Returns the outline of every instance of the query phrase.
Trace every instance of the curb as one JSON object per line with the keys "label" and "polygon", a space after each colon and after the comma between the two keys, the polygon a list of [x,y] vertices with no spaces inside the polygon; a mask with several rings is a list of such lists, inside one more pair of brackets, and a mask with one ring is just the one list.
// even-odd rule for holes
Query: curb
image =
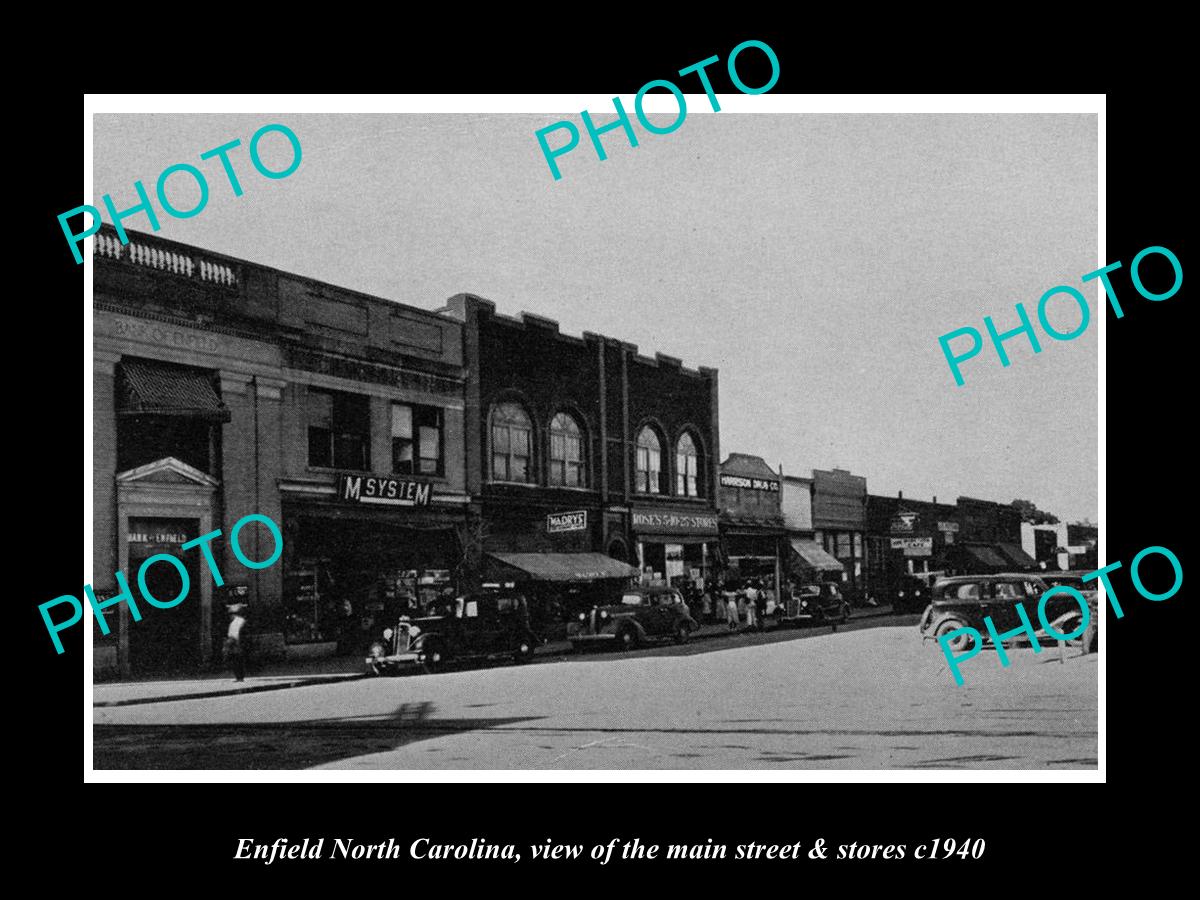
{"label": "curb", "polygon": [[93,702],[93,708],[105,708],[200,699],[224,697],[273,691],[298,687],[356,681],[368,677],[367,673],[351,674],[329,677],[303,678],[262,685],[253,685],[242,688],[232,688],[221,690],[164,696],[144,697],[110,701]]}

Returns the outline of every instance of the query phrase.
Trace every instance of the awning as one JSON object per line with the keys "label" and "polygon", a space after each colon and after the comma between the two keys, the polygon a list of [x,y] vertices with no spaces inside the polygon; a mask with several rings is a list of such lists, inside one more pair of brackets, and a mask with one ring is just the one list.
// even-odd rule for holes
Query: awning
{"label": "awning", "polygon": [[1038,568],[1037,562],[1018,545],[1011,543],[1000,543],[995,545],[1000,555],[1006,558],[1010,564],[1020,569],[1034,570]]}
{"label": "awning", "polygon": [[989,546],[979,546],[957,545],[960,550],[964,552],[978,563],[997,571],[1001,571],[1011,566],[1002,556]]}
{"label": "awning", "polygon": [[679,545],[690,544],[715,544],[719,539],[716,534],[706,536],[698,535],[674,534],[637,534],[636,540],[643,543],[675,544]]}
{"label": "awning", "polygon": [[827,552],[813,541],[793,538],[790,542],[793,550],[800,559],[801,563],[808,568],[820,571],[841,571],[845,568],[840,561]]}
{"label": "awning", "polygon": [[119,411],[124,413],[157,414],[195,416],[228,422],[232,416],[218,396],[209,378],[202,371],[139,360],[122,360],[121,370],[126,388]]}
{"label": "awning", "polygon": [[632,578],[638,575],[638,568],[599,553],[491,553],[491,557],[506,565],[523,571],[535,580],[555,582],[589,582],[603,579]]}

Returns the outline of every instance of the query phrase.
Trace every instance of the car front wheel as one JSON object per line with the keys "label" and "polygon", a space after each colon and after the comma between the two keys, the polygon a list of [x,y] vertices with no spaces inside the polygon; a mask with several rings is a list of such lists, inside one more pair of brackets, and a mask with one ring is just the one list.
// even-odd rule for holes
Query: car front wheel
{"label": "car front wheel", "polygon": [[436,672],[443,666],[445,659],[445,654],[441,643],[437,641],[433,641],[426,644],[423,649],[423,664],[426,671],[430,673]]}
{"label": "car front wheel", "polygon": [[[950,648],[957,653],[963,652],[974,648],[975,640],[970,634],[964,632],[956,635],[947,642]],[[959,629],[966,627],[963,621],[955,619],[945,619],[938,624],[934,633],[935,638],[941,643],[941,638]]]}
{"label": "car front wheel", "polygon": [[519,639],[514,650],[514,658],[517,663],[525,663],[530,661],[534,658],[535,647],[533,638],[526,636]]}
{"label": "car front wheel", "polygon": [[675,632],[675,640],[677,644],[684,644],[688,642],[690,638],[690,632],[691,630],[687,624],[681,621],[676,627]]}
{"label": "car front wheel", "polygon": [[626,627],[620,630],[617,635],[617,641],[622,650],[630,650],[636,647],[638,642],[637,632],[632,628]]}

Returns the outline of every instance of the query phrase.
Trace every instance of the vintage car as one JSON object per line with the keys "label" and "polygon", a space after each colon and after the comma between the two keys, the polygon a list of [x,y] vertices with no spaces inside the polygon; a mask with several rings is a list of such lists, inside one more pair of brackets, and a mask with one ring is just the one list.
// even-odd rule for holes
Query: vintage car
{"label": "vintage car", "polygon": [[1065,585],[1073,588],[1083,595],[1087,600],[1090,612],[1090,618],[1082,639],[1083,650],[1085,654],[1098,652],[1098,600],[1099,592],[1097,580],[1084,581],[1082,576],[1093,573],[1089,571],[1078,570],[1074,571],[1048,571],[1039,573],[1042,580],[1050,586]]}
{"label": "vintage car", "polygon": [[850,604],[842,593],[838,584],[833,582],[796,586],[774,616],[778,625],[806,623],[815,624],[843,624],[848,620],[850,613]]}
{"label": "vintage car", "polygon": [[893,613],[901,614],[919,612],[923,611],[928,604],[931,593],[931,589],[924,579],[914,575],[902,574],[893,587],[893,593],[891,601]]}
{"label": "vintage car", "polygon": [[413,618],[401,617],[394,627],[384,628],[380,639],[371,644],[366,659],[367,670],[374,675],[422,665],[426,671],[434,671],[450,661],[510,655],[517,663],[531,660],[539,640],[530,627],[527,601],[523,595],[486,593],[459,597],[445,605],[444,614]]}
{"label": "vintage car", "polygon": [[[1037,612],[1040,598],[1050,587],[1038,575],[1022,573],[1004,573],[987,575],[963,575],[940,579],[934,586],[931,601],[923,613],[918,629],[923,638],[936,640],[964,627],[974,628],[986,643],[991,642],[983,619],[990,616],[997,632],[1002,634],[1022,626],[1016,607],[1020,602],[1042,646],[1052,646],[1057,640],[1043,629]],[[1083,614],[1077,600],[1068,594],[1053,595],[1046,604],[1045,618],[1059,634],[1069,634],[1077,629]],[[961,633],[949,641],[950,648],[957,653],[972,649],[976,640],[968,633]],[[1010,640],[1028,641],[1027,637],[1020,635]],[[1071,643],[1083,642],[1078,636]]]}
{"label": "vintage car", "polygon": [[637,587],[624,590],[618,603],[594,606],[590,611],[580,611],[576,619],[568,623],[567,635],[576,650],[588,645],[614,643],[626,651],[651,639],[672,638],[678,643],[686,643],[692,631],[699,627],[678,590],[671,587]]}

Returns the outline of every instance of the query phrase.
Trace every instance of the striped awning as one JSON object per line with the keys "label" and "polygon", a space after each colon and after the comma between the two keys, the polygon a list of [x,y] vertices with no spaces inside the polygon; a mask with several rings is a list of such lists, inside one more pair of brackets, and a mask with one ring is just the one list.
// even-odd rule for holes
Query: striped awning
{"label": "striped awning", "polygon": [[219,421],[230,421],[230,413],[217,394],[208,375],[200,370],[143,360],[126,359],[121,364],[124,388],[119,411],[128,414],[153,414],[203,417]]}
{"label": "striped awning", "polygon": [[801,564],[805,567],[819,571],[841,571],[845,568],[839,560],[827,552],[813,541],[798,539],[792,539],[790,543]]}

